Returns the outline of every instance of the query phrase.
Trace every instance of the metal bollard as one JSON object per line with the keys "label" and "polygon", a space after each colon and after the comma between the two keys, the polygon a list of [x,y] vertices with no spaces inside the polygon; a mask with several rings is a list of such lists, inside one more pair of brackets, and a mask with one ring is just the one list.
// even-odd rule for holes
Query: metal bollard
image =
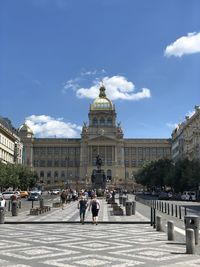
{"label": "metal bollard", "polygon": [[134,200],[132,203],[132,215],[135,215],[136,209],[136,202]]}
{"label": "metal bollard", "polygon": [[173,221],[168,221],[167,224],[168,236],[168,240],[174,240],[175,239],[174,236],[175,236],[174,233],[174,225]]}
{"label": "metal bollard", "polygon": [[186,254],[195,254],[195,241],[194,230],[192,229],[186,229]]}
{"label": "metal bollard", "polygon": [[167,214],[170,215],[170,207],[168,202],[167,207],[167,211],[168,209]]}
{"label": "metal bollard", "polygon": [[162,217],[158,215],[157,217],[156,215],[156,231],[162,231],[162,227],[161,220]]}
{"label": "metal bollard", "polygon": [[179,206],[179,219],[182,219],[181,212],[181,206]]}
{"label": "metal bollard", "polygon": [[171,206],[171,215],[174,216],[174,207],[172,203]]}

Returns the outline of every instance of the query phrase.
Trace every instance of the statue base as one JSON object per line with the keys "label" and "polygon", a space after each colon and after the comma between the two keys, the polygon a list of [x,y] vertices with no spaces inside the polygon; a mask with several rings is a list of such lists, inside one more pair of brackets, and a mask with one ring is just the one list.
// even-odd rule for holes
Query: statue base
{"label": "statue base", "polygon": [[105,174],[103,170],[96,170],[92,175],[92,187],[95,189],[105,189],[106,187],[106,178]]}

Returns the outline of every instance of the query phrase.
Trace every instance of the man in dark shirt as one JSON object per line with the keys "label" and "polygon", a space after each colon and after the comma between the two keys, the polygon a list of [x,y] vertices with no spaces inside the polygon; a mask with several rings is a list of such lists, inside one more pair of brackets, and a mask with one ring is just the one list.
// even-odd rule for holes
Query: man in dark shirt
{"label": "man in dark shirt", "polygon": [[78,203],[78,209],[80,209],[80,221],[83,225],[84,223],[85,217],[85,213],[88,205],[87,202],[87,201],[82,195]]}

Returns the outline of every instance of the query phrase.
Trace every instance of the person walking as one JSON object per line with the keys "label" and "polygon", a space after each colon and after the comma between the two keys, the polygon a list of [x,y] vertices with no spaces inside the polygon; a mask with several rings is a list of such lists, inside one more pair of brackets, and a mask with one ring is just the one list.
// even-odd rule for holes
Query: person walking
{"label": "person walking", "polygon": [[78,204],[78,208],[80,211],[80,221],[83,225],[85,220],[85,215],[88,204],[87,205],[87,200],[82,196],[81,196],[79,201]]}
{"label": "person walking", "polygon": [[94,195],[90,202],[89,207],[89,212],[91,209],[92,215],[92,220],[93,224],[96,224],[97,226],[98,222],[98,216],[100,208],[100,203],[96,196],[97,195]]}
{"label": "person walking", "polygon": [[60,196],[61,201],[62,209],[64,209],[64,204],[66,201],[66,192],[67,191],[63,190]]}

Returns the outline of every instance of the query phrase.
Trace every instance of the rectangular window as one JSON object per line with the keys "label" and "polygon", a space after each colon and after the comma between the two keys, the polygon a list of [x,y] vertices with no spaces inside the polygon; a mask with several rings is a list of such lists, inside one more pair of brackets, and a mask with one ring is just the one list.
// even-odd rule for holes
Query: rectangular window
{"label": "rectangular window", "polygon": [[47,155],[52,155],[54,151],[55,150],[51,147],[48,147],[47,150]]}
{"label": "rectangular window", "polygon": [[34,167],[39,167],[39,161],[38,160],[34,160]]}
{"label": "rectangular window", "polygon": [[60,165],[61,163],[61,167],[66,167],[67,165],[67,161],[65,160],[61,160]]}
{"label": "rectangular window", "polygon": [[45,167],[45,160],[40,160],[40,167]]}
{"label": "rectangular window", "polygon": [[132,146],[131,151],[131,155],[136,155],[136,148],[133,148]]}
{"label": "rectangular window", "polygon": [[59,162],[60,161],[56,160],[54,162],[54,167],[59,167]]}
{"label": "rectangular window", "polygon": [[55,155],[59,155],[60,151],[60,148],[55,147],[54,149],[54,153]]}
{"label": "rectangular window", "polygon": [[52,167],[53,165],[53,164],[52,160],[48,160],[47,163],[47,167]]}
{"label": "rectangular window", "polygon": [[125,166],[128,167],[129,167],[129,160],[125,160]]}
{"label": "rectangular window", "polygon": [[136,167],[137,165],[137,160],[136,159],[132,159],[131,163],[131,167]]}

